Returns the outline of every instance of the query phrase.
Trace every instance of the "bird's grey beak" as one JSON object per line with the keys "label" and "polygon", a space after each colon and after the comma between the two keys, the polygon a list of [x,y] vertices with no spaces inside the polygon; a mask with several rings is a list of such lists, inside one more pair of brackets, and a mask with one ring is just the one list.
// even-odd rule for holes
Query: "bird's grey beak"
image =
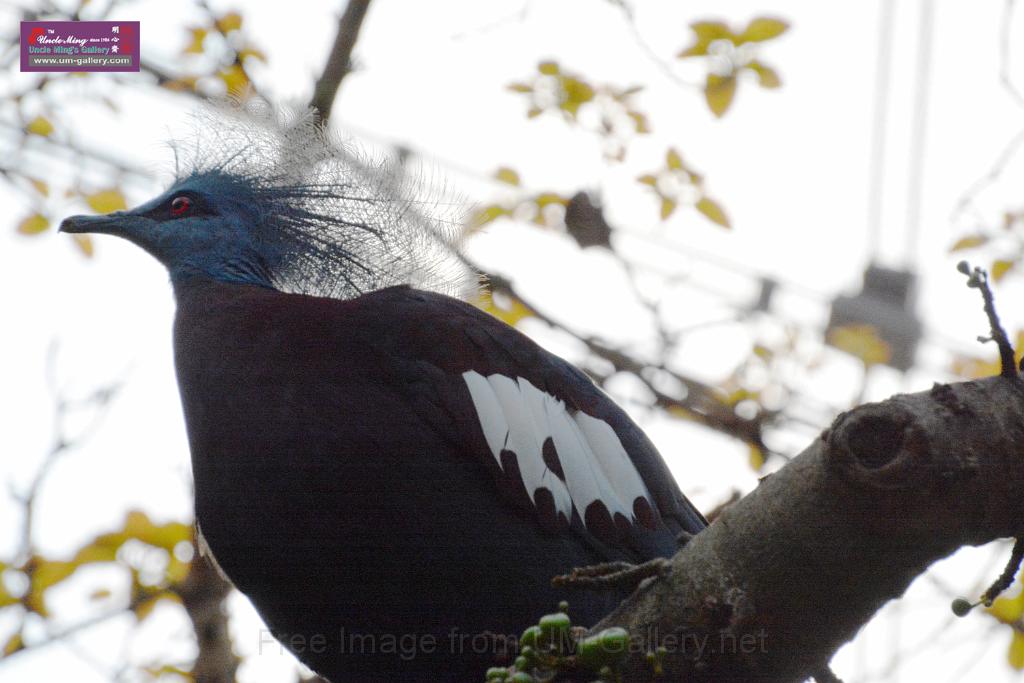
{"label": "bird's grey beak", "polygon": [[120,235],[123,231],[125,212],[120,211],[102,215],[78,215],[69,217],[63,220],[58,228],[60,232],[75,234],[82,233],[91,233]]}

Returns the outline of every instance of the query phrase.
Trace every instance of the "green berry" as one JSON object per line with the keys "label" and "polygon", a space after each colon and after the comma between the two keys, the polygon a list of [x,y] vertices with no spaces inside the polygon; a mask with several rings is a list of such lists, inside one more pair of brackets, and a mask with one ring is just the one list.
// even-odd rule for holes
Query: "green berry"
{"label": "green berry", "polygon": [[536,647],[541,636],[541,627],[534,625],[527,628],[520,637],[520,646],[525,649],[526,647],[532,648]]}
{"label": "green berry", "polygon": [[523,672],[519,672],[515,674],[510,678],[511,683],[535,683],[535,679],[529,673]]}
{"label": "green berry", "polygon": [[629,635],[626,629],[619,627],[611,627],[601,631],[596,636],[602,640],[603,647],[610,651],[616,651],[625,653],[629,642]]}
{"label": "green berry", "polygon": [[964,617],[976,606],[963,598],[957,598],[952,602],[951,607],[954,614],[959,617]]}
{"label": "green berry", "polygon": [[616,666],[624,660],[628,652],[629,634],[625,629],[618,627],[612,627],[581,640],[577,645],[577,657],[579,662],[588,669],[598,671],[605,667]]}
{"label": "green berry", "polygon": [[564,612],[556,613],[545,615],[539,620],[540,638],[542,643],[555,645],[561,643],[565,638],[571,625],[570,617]]}
{"label": "green berry", "polygon": [[508,674],[508,669],[503,667],[493,667],[488,669],[485,675],[485,681],[504,681]]}

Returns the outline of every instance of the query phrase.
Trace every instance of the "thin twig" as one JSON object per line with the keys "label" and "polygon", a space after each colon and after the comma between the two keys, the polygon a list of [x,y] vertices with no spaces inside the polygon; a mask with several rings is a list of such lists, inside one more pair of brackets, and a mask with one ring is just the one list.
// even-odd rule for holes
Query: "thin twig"
{"label": "thin twig", "polygon": [[[763,425],[775,415],[771,413],[762,412],[749,419],[741,417],[719,398],[719,392],[707,385],[674,372],[663,364],[653,364],[640,361],[589,336],[575,331],[565,324],[545,314],[521,295],[509,280],[498,275],[488,274],[488,281],[492,290],[502,292],[524,304],[536,318],[554,328],[569,334],[585,344],[592,354],[612,364],[615,369],[635,375],[654,396],[655,404],[666,409],[680,409],[697,422],[716,430],[755,445],[764,451],[769,452],[763,441],[762,433]],[[685,389],[685,397],[677,398],[660,391],[649,377],[650,371],[663,372]],[[478,272],[483,272],[471,262],[463,257],[467,264]]]}
{"label": "thin twig", "polygon": [[626,19],[626,24],[636,45],[643,51],[646,56],[662,73],[668,79],[676,85],[689,91],[700,89],[702,85],[682,79],[663,58],[653,50],[643,37],[636,25],[633,10],[626,3],[616,0],[612,3],[621,9]]}
{"label": "thin twig", "polygon": [[1013,138],[1008,142],[985,174],[978,178],[957,201],[952,214],[951,220],[955,220],[973,206],[976,198],[981,192],[996,182],[1001,176],[1024,142],[1024,128],[1015,134]]}
{"label": "thin twig", "polygon": [[351,58],[370,0],[349,0],[345,10],[339,21],[337,34],[323,72],[316,82],[310,106],[317,114],[321,122],[327,123],[341,82],[351,70]]}
{"label": "thin twig", "polygon": [[1013,83],[1010,71],[1012,42],[1011,37],[1013,18],[1015,11],[1016,0],[1005,0],[1001,23],[1000,42],[1000,66],[999,73],[1000,81],[1004,88],[1013,98],[1018,106],[1024,107],[1024,93]]}
{"label": "thin twig", "polygon": [[1015,542],[1009,558],[1003,572],[997,580],[986,590],[981,599],[986,606],[990,606],[997,596],[1004,591],[1011,585],[1024,557],[1024,539],[1018,538]]}
{"label": "thin twig", "polygon": [[[55,463],[70,451],[82,445],[96,431],[122,384],[119,380],[98,388],[82,399],[70,399],[62,395],[55,383],[56,344],[51,344],[48,354],[46,376],[54,394],[54,440],[25,492],[16,496],[24,511],[21,534],[21,556],[26,563],[34,553],[34,531],[35,507],[39,494]],[[65,425],[69,411],[84,407],[95,407],[97,411],[83,431],[71,438],[67,432]]]}
{"label": "thin twig", "polygon": [[632,590],[644,580],[651,577],[664,575],[669,566],[669,560],[659,557],[640,564],[634,564],[627,562],[612,562],[573,569],[569,574],[557,576],[552,579],[552,585],[556,587],[581,588],[602,590],[623,589]]}
{"label": "thin twig", "polygon": [[[990,324],[991,335],[990,339],[996,342],[999,350],[1001,365],[1000,375],[1010,379],[1015,379],[1019,377],[1014,358],[1015,354],[1013,347],[999,319],[994,303],[994,298],[989,284],[987,272],[983,269],[976,267],[972,270],[967,261],[961,261],[957,267],[959,271],[968,276],[968,287],[977,288],[983,293],[984,309]],[[983,337],[981,341],[988,341]]]}

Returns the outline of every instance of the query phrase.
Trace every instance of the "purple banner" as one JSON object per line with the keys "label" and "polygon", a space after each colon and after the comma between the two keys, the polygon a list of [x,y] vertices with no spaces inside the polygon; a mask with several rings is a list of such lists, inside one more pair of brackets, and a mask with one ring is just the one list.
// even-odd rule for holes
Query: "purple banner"
{"label": "purple banner", "polygon": [[140,21],[26,21],[21,23],[20,62],[21,72],[136,72],[140,70]]}

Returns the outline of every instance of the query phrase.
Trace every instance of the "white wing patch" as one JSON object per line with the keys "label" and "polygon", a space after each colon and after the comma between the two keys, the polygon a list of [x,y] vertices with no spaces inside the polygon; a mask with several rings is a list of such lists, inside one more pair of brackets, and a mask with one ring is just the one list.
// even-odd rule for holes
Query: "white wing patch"
{"label": "white wing patch", "polygon": [[[588,505],[600,500],[613,518],[617,513],[634,522],[633,502],[642,497],[654,508],[652,497],[614,430],[605,422],[579,411],[570,412],[562,401],[540,390],[523,378],[514,379],[498,374],[484,376],[474,371],[463,373],[488,446],[500,468],[502,450],[508,450],[515,454],[525,488],[536,505],[536,491],[545,487],[553,496],[556,511],[570,520],[574,507],[582,520]],[[564,476],[564,481],[547,466],[543,457],[543,444],[551,438]]]}

